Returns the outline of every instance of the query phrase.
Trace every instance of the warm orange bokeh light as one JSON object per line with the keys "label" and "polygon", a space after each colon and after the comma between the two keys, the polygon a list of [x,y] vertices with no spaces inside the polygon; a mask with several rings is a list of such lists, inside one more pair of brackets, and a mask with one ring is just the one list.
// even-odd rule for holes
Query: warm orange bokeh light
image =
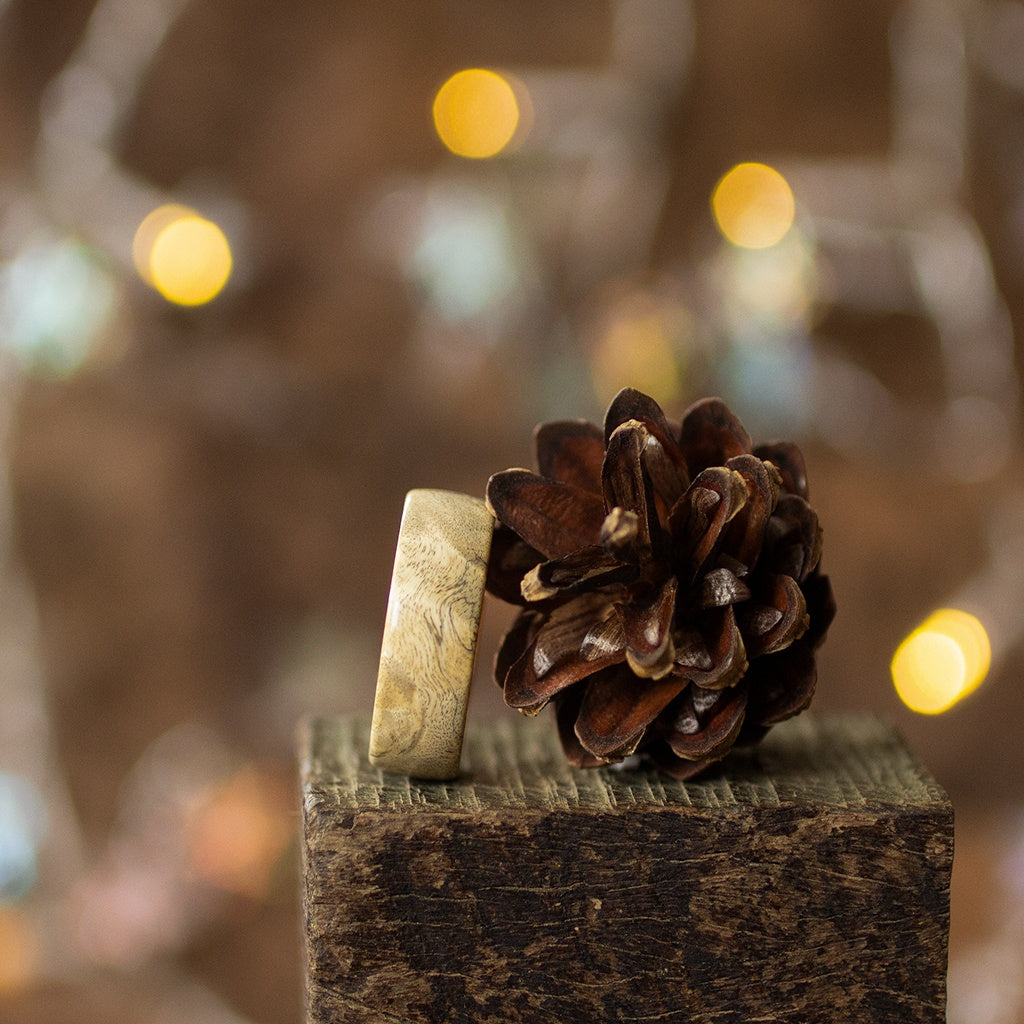
{"label": "warm orange bokeh light", "polygon": [[293,823],[288,812],[288,793],[277,779],[249,768],[241,771],[213,791],[195,812],[189,826],[191,865],[199,877],[224,890],[256,898],[266,895],[277,862],[292,837]]}
{"label": "warm orange bokeh light", "polygon": [[189,207],[181,204],[169,203],[160,206],[151,211],[140,223],[133,238],[132,256],[135,269],[144,282],[151,287],[156,287],[151,271],[150,262],[154,243],[163,230],[176,221],[186,217],[196,216],[196,211]]}
{"label": "warm orange bokeh light", "polygon": [[501,152],[513,138],[520,124],[520,106],[515,89],[509,80],[493,71],[475,68],[458,72],[443,84],[436,95],[433,105],[433,118],[438,135],[447,148],[457,155],[475,159],[492,157]]}
{"label": "warm orange bokeh light", "polygon": [[31,983],[38,971],[39,949],[35,930],[27,916],[19,911],[11,909],[0,909],[0,995],[21,990]]}
{"label": "warm orange bokeh light", "polygon": [[991,661],[991,649],[987,633],[981,622],[973,615],[956,609],[939,609],[901,643],[894,655],[891,668],[894,685],[903,703],[912,710],[924,714],[938,714],[948,710],[978,687],[987,675]]}
{"label": "warm orange bokeh light", "polygon": [[733,244],[744,248],[761,249],[777,244],[792,227],[795,217],[795,200],[790,186],[779,172],[765,164],[749,162],[739,164],[726,173],[716,185],[711,198],[712,211],[720,232]]}
{"label": "warm orange bokeh light", "polygon": [[606,405],[626,381],[663,403],[672,403],[682,395],[682,354],[677,351],[681,339],[689,342],[693,331],[692,316],[687,309],[678,303],[641,290],[629,290],[616,296],[594,327],[590,365],[595,394]]}
{"label": "warm orange bokeh light", "polygon": [[139,225],[133,241],[133,260],[140,277],[169,301],[179,305],[194,306],[208,303],[223,289],[231,273],[233,261],[228,240],[218,225],[198,215],[193,209],[177,204],[167,204],[152,211]]}

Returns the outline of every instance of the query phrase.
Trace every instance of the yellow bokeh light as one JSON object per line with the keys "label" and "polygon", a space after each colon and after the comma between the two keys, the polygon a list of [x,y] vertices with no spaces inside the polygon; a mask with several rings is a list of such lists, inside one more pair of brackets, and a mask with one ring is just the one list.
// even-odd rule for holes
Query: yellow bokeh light
{"label": "yellow bokeh light", "polygon": [[945,608],[941,609],[930,616],[925,625],[930,629],[948,636],[959,645],[965,661],[965,683],[961,697],[966,696],[978,687],[987,675],[991,664],[991,645],[986,629],[977,617],[961,610]]}
{"label": "yellow bokeh light", "polygon": [[991,649],[988,636],[981,622],[974,615],[955,609],[939,609],[900,644],[892,660],[891,671],[897,693],[906,706],[919,713],[938,714],[946,711],[977,688],[988,673],[991,661]]}
{"label": "yellow bokeh light", "polygon": [[674,343],[680,335],[688,335],[692,329],[690,313],[681,306],[662,302],[641,293],[633,293],[619,301],[597,329],[590,365],[595,393],[606,404],[627,380],[646,393],[658,396],[661,402],[668,403],[678,398],[682,391],[681,372]]}
{"label": "yellow bokeh light", "polygon": [[150,272],[156,288],[168,300],[181,305],[199,305],[210,301],[222,290],[230,275],[232,267],[232,257],[229,243],[220,228],[210,220],[194,215],[177,219],[161,230],[154,242],[150,258]]}
{"label": "yellow bokeh light", "polygon": [[133,260],[142,279],[170,301],[180,305],[193,306],[209,302],[224,288],[232,269],[232,256],[230,246],[223,232],[217,225],[184,206],[169,204],[158,208],[148,215],[137,229],[133,243]]}
{"label": "yellow bokeh light", "polygon": [[163,230],[176,221],[184,218],[196,216],[196,211],[189,207],[179,204],[164,204],[151,211],[142,221],[137,228],[133,239],[132,250],[133,263],[142,280],[152,287],[155,287],[150,268],[151,255],[154,243]]}
{"label": "yellow bokeh light", "polygon": [[760,249],[777,244],[792,227],[795,217],[795,200],[790,186],[779,172],[766,165],[758,163],[741,163],[730,170],[720,179],[712,193],[711,204],[715,220],[720,230],[728,241],[743,248]]}
{"label": "yellow bokeh light", "polygon": [[433,119],[439,137],[446,147],[458,156],[477,159],[495,156],[509,145],[520,125],[520,104],[512,82],[493,71],[476,68],[457,72],[440,87],[433,104]]}

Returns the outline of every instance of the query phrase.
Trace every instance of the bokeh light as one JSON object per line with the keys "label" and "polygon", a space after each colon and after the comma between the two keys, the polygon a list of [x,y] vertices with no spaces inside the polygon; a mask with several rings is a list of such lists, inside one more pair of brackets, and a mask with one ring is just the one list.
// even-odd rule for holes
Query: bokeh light
{"label": "bokeh light", "polygon": [[521,111],[516,89],[510,80],[491,70],[475,68],[457,72],[441,86],[433,102],[433,119],[439,137],[446,147],[456,155],[476,159],[493,157],[506,148],[515,135],[520,124]]}
{"label": "bokeh light", "polygon": [[743,248],[760,249],[775,245],[785,236],[793,224],[795,216],[795,202],[792,190],[783,176],[773,168],[760,163],[747,162],[735,166],[722,177],[714,188],[711,199],[713,215],[720,230],[728,241]]}
{"label": "bokeh light", "polygon": [[25,914],[16,910],[0,909],[0,995],[16,993],[28,987],[39,973],[39,943],[36,929],[31,919]]}
{"label": "bokeh light", "polygon": [[45,803],[37,788],[25,778],[0,771],[0,905],[14,903],[26,896],[35,883],[39,847],[45,837],[48,823]]}
{"label": "bokeh light", "polygon": [[118,289],[105,261],[98,252],[71,238],[33,243],[22,249],[11,262],[0,268],[0,344],[14,353],[18,361],[30,368],[47,370],[62,375],[71,375],[93,356],[108,333],[117,305]]}
{"label": "bokeh light", "polygon": [[894,655],[891,667],[893,680],[898,696],[909,709],[924,714],[938,714],[948,710],[978,687],[987,674],[991,663],[991,646],[986,630],[975,616],[958,609],[939,609],[901,643]]}
{"label": "bokeh light", "polygon": [[210,792],[191,818],[188,829],[190,858],[194,872],[206,881],[223,890],[255,898],[263,897],[270,885],[275,867],[292,836],[293,824],[290,813],[289,791],[275,778],[252,768],[245,768]]}
{"label": "bokeh light", "polygon": [[446,321],[458,323],[481,317],[512,298],[520,283],[516,239],[504,205],[491,195],[464,188],[449,191],[439,191],[428,200],[407,258],[407,271],[423,289],[431,304]]}
{"label": "bokeh light", "polygon": [[642,288],[618,288],[590,332],[590,368],[595,394],[601,402],[608,404],[626,380],[643,392],[653,395],[664,404],[670,404],[681,398],[687,359],[692,348],[695,329],[693,314],[679,301]]}
{"label": "bokeh light", "polygon": [[182,204],[168,203],[160,206],[151,211],[140,223],[133,238],[132,253],[133,262],[137,272],[143,281],[152,287],[156,287],[151,271],[150,263],[154,244],[162,231],[176,221],[184,218],[197,216],[197,211]]}
{"label": "bokeh light", "polygon": [[188,306],[200,305],[211,301],[225,286],[232,270],[232,254],[227,238],[217,225],[186,207],[171,204],[156,209],[144,219],[137,230],[133,244],[133,259],[141,277],[168,300],[176,304]]}
{"label": "bokeh light", "polygon": [[721,245],[711,268],[720,298],[716,318],[727,336],[715,358],[716,368],[735,399],[745,410],[745,419],[758,433],[780,436],[803,429],[818,388],[813,376],[816,359],[809,340],[817,285],[817,263],[813,240],[795,226],[774,247],[758,249]]}
{"label": "bokeh light", "polygon": [[114,856],[100,862],[79,880],[71,894],[71,938],[78,952],[92,964],[128,970],[137,968],[167,952],[181,947],[190,929],[204,913],[199,894],[183,885],[176,861],[178,832],[165,836],[166,850],[159,850],[156,856],[136,841],[123,843]]}

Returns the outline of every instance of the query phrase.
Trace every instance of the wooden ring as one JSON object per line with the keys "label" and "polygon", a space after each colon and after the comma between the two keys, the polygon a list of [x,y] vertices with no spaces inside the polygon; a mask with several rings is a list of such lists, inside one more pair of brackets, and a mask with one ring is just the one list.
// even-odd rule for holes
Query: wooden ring
{"label": "wooden ring", "polygon": [[400,528],[384,630],[370,736],[370,762],[382,769],[424,779],[447,780],[458,776],[494,519],[481,499],[444,490],[418,489],[407,494]]}

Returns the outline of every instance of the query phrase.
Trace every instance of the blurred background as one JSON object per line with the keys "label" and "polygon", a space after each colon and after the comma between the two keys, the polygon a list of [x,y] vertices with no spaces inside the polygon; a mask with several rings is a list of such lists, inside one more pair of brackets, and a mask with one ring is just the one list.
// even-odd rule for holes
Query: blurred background
{"label": "blurred background", "polygon": [[[600,416],[620,386],[647,390],[673,415],[704,394],[724,396],[757,440],[783,436],[804,446],[840,612],[822,653],[816,710],[865,709],[894,719],[957,806],[949,1021],[985,1024],[1024,1022],[1024,687],[1024,472],[1019,369],[1024,321],[1024,4],[1011,0],[618,0],[515,3],[303,0],[3,0],[0,4],[0,937],[0,1023],[284,1024],[302,1019],[294,729],[306,714],[369,714],[402,496],[415,485],[482,493],[490,472],[531,462],[530,429],[541,419]],[[487,606],[472,717],[507,715],[488,673],[509,609]]]}

